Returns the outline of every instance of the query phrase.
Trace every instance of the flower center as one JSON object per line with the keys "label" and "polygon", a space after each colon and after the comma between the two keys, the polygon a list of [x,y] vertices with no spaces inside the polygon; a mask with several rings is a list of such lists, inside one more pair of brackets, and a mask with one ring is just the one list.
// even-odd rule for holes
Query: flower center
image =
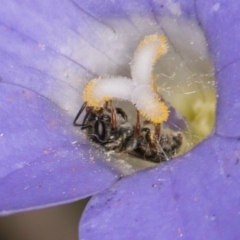
{"label": "flower center", "polygon": [[[141,39],[130,64],[131,78],[120,76],[103,76],[89,81],[84,90],[83,98],[86,105],[86,114],[81,127],[86,133],[89,139],[102,149],[116,158],[128,163],[136,169],[150,166],[154,163],[167,161],[188,151],[212,132],[215,116],[216,96],[215,91],[213,69],[206,50],[207,44],[200,28],[193,29],[191,24],[192,35],[171,38],[172,32],[181,34],[179,27],[165,31],[168,38],[161,34],[154,34],[146,36]],[[185,24],[185,31],[189,27]],[[78,123],[76,118],[74,124]]]}

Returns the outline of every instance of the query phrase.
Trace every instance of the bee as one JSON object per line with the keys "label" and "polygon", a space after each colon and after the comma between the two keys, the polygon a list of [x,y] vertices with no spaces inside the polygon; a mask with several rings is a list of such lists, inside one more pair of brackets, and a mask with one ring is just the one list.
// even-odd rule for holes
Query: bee
{"label": "bee", "polygon": [[[132,79],[120,76],[113,77],[109,76],[101,77],[90,80],[84,88],[83,95],[84,103],[75,118],[73,124],[85,131],[89,139],[100,146],[107,152],[114,151],[119,153],[124,152],[145,160],[157,163],[169,160],[177,154],[183,142],[183,133],[176,131],[162,131],[162,123],[168,120],[170,111],[164,100],[160,95],[154,85],[152,70],[155,63],[161,56],[167,53],[168,49],[167,39],[164,35],[152,34],[144,38],[140,43],[135,52],[130,66]],[[127,115],[123,109],[112,107],[112,99],[119,100],[125,100],[135,106],[137,112],[136,123],[132,124],[128,119]],[[154,128],[141,126],[140,115],[149,121]],[[84,109],[86,113],[81,124],[77,122]]]}
{"label": "bee", "polygon": [[[155,163],[158,163],[170,160],[177,154],[183,142],[183,134],[179,131],[169,131],[161,133],[161,129],[159,125],[156,126],[154,131],[148,127],[141,127],[140,122],[140,117],[137,110],[137,119],[136,124],[133,124],[128,121],[128,117],[122,108],[115,108],[111,106],[109,107],[107,102],[103,108],[88,107],[86,101],[80,109],[73,122],[74,126],[79,127],[85,132],[89,140],[100,146],[107,152],[113,151],[119,153],[123,152],[141,159]],[[78,123],[78,119],[85,109],[86,113],[81,124]]]}

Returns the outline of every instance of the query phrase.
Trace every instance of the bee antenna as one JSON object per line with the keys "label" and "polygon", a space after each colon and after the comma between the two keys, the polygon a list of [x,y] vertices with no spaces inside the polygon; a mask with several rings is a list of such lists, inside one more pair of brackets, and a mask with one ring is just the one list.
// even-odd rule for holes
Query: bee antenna
{"label": "bee antenna", "polygon": [[82,126],[82,124],[78,124],[76,123],[82,112],[83,112],[87,105],[87,102],[84,102],[76,116],[73,122],[73,125],[76,126]]}

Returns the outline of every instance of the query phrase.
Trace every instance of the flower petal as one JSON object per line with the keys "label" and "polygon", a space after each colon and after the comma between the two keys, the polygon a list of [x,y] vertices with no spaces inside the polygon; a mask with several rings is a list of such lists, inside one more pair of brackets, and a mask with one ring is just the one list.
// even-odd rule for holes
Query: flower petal
{"label": "flower petal", "polygon": [[235,127],[237,126],[240,115],[240,97],[239,99],[240,89],[239,63],[240,55],[239,47],[240,37],[240,24],[239,15],[240,3],[233,0],[229,1],[223,1],[217,2],[212,0],[208,1],[197,1],[197,11],[200,22],[207,36],[210,50],[213,56],[213,59],[216,70],[217,86],[217,93],[219,97],[218,101],[216,129],[216,132],[224,136],[229,136],[233,137],[240,136],[240,129]]}
{"label": "flower petal", "polygon": [[0,214],[6,214],[17,211],[72,201],[89,196],[104,189],[117,179],[118,175],[110,169],[100,160],[104,157],[89,145],[84,143],[76,132],[72,125],[72,119],[65,116],[63,112],[55,105],[45,98],[29,90],[10,84],[0,83],[0,94],[1,109],[0,114],[1,121],[0,124],[0,143],[1,147],[0,166]]}
{"label": "flower petal", "polygon": [[[115,42],[115,34],[111,28],[90,17],[73,2],[56,0],[50,1],[39,1],[33,2],[25,0],[20,4],[15,0],[7,1],[4,0],[0,12],[0,52],[1,74],[2,81],[14,83],[33,90],[50,99],[61,108],[68,109],[67,114],[73,117],[77,111],[82,100],[81,93],[87,80],[107,73],[115,75],[119,74],[125,71],[123,64],[128,65],[127,56],[119,58],[118,56],[123,55],[119,48],[109,48],[109,44]],[[60,6],[56,12],[55,6]],[[105,37],[102,41],[101,33]]]}
{"label": "flower petal", "polygon": [[[81,222],[80,231],[81,239],[175,239],[182,236],[188,239],[205,239],[207,234],[208,239],[237,239],[240,235],[239,227],[240,221],[239,214],[240,210],[239,197],[240,171],[239,164],[240,144],[238,138],[228,138],[213,136],[203,142],[186,155],[153,169],[148,170],[126,178],[114,184],[111,188],[96,196],[90,201]],[[239,86],[237,86],[238,51],[239,25],[237,16],[239,7],[233,1],[221,3],[210,1],[196,1],[197,18],[206,32],[217,73],[218,91],[219,99],[217,113],[217,132],[225,136],[239,136],[239,131],[234,129],[239,118]],[[188,16],[194,16],[194,6],[191,1],[185,1],[183,6]],[[154,5],[154,12],[159,12],[160,6],[156,1]],[[190,2],[189,7],[185,4]]]}
{"label": "flower petal", "polygon": [[141,172],[124,179],[115,184],[109,189],[97,195],[91,199],[81,221],[80,230],[81,239],[176,239],[180,236],[189,239],[205,239],[207,234],[208,239],[235,239],[239,238],[240,234],[239,226],[240,222],[239,211],[240,213],[240,205],[239,201],[240,197],[239,187],[240,181],[240,163],[239,159],[240,153],[240,142],[236,139],[227,139],[215,136],[205,141],[188,154],[156,168]]}

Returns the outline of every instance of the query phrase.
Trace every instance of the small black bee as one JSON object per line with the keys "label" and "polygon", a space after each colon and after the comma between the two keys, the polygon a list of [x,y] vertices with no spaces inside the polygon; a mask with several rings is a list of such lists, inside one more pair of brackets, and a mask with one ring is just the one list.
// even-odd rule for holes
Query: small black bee
{"label": "small black bee", "polygon": [[[127,114],[120,108],[116,108],[108,107],[108,102],[103,108],[95,109],[92,107],[88,107],[86,101],[82,106],[74,120],[73,124],[85,131],[89,139],[93,142],[99,145],[106,151],[125,152],[131,155],[133,155],[141,159],[152,162],[157,163],[163,162],[169,160],[177,154],[183,142],[183,136],[181,132],[160,133],[160,126],[156,126],[154,134],[153,135],[149,127],[141,127],[139,114],[137,111],[137,120],[136,125],[131,124],[128,120]],[[84,110],[87,111],[81,124],[77,123],[80,116]]]}

